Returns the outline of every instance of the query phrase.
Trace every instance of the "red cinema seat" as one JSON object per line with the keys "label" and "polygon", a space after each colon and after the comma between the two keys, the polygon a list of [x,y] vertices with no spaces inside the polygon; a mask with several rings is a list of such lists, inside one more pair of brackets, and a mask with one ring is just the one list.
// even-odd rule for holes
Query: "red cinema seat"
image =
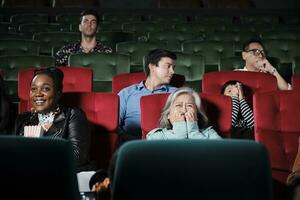
{"label": "red cinema seat", "polygon": [[224,85],[224,83],[230,80],[235,80],[239,81],[243,84],[246,98],[249,103],[252,104],[252,97],[255,92],[262,92],[273,91],[277,90],[277,81],[275,77],[271,75],[263,73],[254,72],[238,71],[222,71],[218,72],[211,72],[204,74],[202,81],[202,92],[209,94],[220,94],[222,86]]}
{"label": "red cinema seat", "polygon": [[[92,78],[93,74],[91,69],[83,67],[58,67],[63,71],[64,75],[63,84],[63,92],[88,92],[92,91]],[[30,82],[34,74],[34,71],[39,68],[29,68],[19,72],[18,77],[18,96],[20,101],[19,102],[19,112],[25,112],[30,110],[29,96],[30,90]]]}
{"label": "red cinema seat", "polygon": [[[205,94],[201,93],[200,95],[202,102],[203,106],[210,121],[214,128],[219,134],[220,136],[225,137],[231,137],[230,133],[231,131],[231,119],[232,105],[231,98],[223,95],[215,94]],[[166,102],[167,98],[169,94],[155,94],[153,95],[149,95],[141,97],[140,105],[141,107],[141,119],[142,137],[146,138],[147,133],[153,129],[159,127],[159,121],[161,114],[161,112]]]}
{"label": "red cinema seat", "polygon": [[298,139],[300,136],[300,125],[299,121],[300,117],[300,91],[274,91],[276,92],[256,93],[253,99],[255,124],[255,140],[265,145],[268,151],[271,163],[273,178],[277,183],[281,184],[282,188],[285,188],[286,179],[292,168],[298,149]]}
{"label": "red cinema seat", "polygon": [[[131,85],[141,82],[141,81],[146,79],[146,77],[144,72],[135,72],[133,73],[127,73],[119,74],[113,77],[112,82],[112,91],[113,93],[118,94],[120,90]],[[170,85],[177,87],[180,87],[185,85],[185,77],[182,75],[178,74],[174,74],[171,80]]]}
{"label": "red cinema seat", "polygon": [[119,99],[117,94],[110,93],[92,92],[85,93],[64,93],[62,97],[62,104],[81,108],[85,112],[90,125],[91,133],[91,159],[97,162],[97,168],[107,168],[112,155],[117,147],[118,137],[117,132],[118,128],[119,104]]}
{"label": "red cinema seat", "polygon": [[293,90],[298,90],[299,92],[300,88],[300,74],[294,74],[292,77],[291,83],[292,81],[292,86]]}

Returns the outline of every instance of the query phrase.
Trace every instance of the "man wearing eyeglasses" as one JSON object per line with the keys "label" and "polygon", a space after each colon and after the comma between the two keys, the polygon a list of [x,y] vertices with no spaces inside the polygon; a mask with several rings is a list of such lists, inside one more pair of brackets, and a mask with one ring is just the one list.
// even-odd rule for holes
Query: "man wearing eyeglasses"
{"label": "man wearing eyeglasses", "polygon": [[286,90],[291,89],[291,85],[286,82],[278,72],[275,67],[274,68],[266,58],[266,53],[264,49],[264,45],[262,43],[259,39],[249,39],[243,46],[242,58],[245,60],[245,67],[239,70],[243,71],[247,71],[260,72],[269,73],[275,76],[277,80],[278,88],[281,90]]}

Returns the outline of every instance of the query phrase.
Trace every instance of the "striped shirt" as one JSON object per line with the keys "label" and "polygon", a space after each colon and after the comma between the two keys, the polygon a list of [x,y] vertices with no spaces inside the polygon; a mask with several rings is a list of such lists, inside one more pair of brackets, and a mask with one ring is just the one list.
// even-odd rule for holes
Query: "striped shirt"
{"label": "striped shirt", "polygon": [[240,100],[239,101],[238,97],[232,97],[232,126],[234,127],[238,127],[253,128],[254,126],[254,117],[253,112],[244,98]]}

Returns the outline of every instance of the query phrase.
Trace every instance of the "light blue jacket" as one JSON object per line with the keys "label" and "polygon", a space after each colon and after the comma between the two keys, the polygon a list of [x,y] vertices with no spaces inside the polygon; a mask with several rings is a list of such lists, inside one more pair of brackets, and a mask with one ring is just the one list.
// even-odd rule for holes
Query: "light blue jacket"
{"label": "light blue jacket", "polygon": [[211,126],[207,128],[203,129],[199,129],[198,124],[195,122],[187,122],[183,121],[181,122],[177,122],[173,123],[173,129],[162,128],[158,128],[154,129],[147,134],[147,140],[151,140],[160,139],[164,140],[173,139],[221,139],[221,138],[217,133]]}

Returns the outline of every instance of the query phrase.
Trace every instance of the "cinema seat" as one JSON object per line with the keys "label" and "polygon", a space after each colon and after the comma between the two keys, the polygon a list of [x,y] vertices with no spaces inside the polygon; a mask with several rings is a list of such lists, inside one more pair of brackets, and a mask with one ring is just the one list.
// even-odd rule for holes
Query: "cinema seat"
{"label": "cinema seat", "polygon": [[0,56],[7,55],[22,55],[20,56],[29,55],[34,55],[38,56],[39,54],[40,43],[37,41],[30,40],[26,40],[18,39],[19,40],[13,39],[7,39],[5,40],[0,40]]}
{"label": "cinema seat", "polygon": [[300,90],[300,74],[294,74],[292,77],[291,81],[293,90]]}
{"label": "cinema seat", "polygon": [[[146,76],[144,72],[135,72],[133,73],[126,73],[115,75],[112,80],[112,92],[116,94],[118,94],[120,90],[131,85],[136,84],[146,79]],[[170,85],[177,87],[180,87],[185,85],[185,77],[182,75],[178,74],[174,74],[171,80]]]}
{"label": "cinema seat", "polygon": [[275,77],[269,74],[255,72],[235,71],[221,71],[219,72],[212,72],[204,74],[202,81],[202,92],[209,94],[220,94],[222,86],[229,80],[235,80],[239,81],[243,84],[243,88],[245,91],[245,97],[248,103],[252,104],[252,98],[254,93],[258,92],[277,91],[277,81]]}
{"label": "cinema seat", "polygon": [[293,74],[300,74],[300,56],[295,56],[297,57],[293,57]]}
{"label": "cinema seat", "polygon": [[[58,67],[63,71],[64,75],[63,84],[63,93],[70,92],[91,92],[92,90],[92,70],[88,68],[82,67]],[[19,113],[21,112],[30,111],[31,106],[29,101],[30,83],[34,75],[34,71],[38,68],[28,68],[30,69],[26,69],[19,71],[18,76],[18,86],[19,108]],[[74,76],[74,74],[76,74],[79,76]]]}
{"label": "cinema seat", "polygon": [[[231,110],[232,106],[231,105],[231,100],[229,97],[217,94],[211,95],[201,93],[200,95],[203,105],[204,110],[205,110],[208,117],[211,121],[210,122],[214,127],[220,136],[229,138],[231,135]],[[167,98],[169,94],[156,94],[154,95],[149,95],[141,97],[140,103],[141,109],[141,120],[142,138],[146,138],[147,133],[155,128],[159,127],[159,121],[161,114],[161,112],[166,102]]]}
{"label": "cinema seat", "polygon": [[108,168],[109,163],[112,155],[117,148],[118,138],[117,129],[118,131],[119,100],[118,95],[111,93],[107,93],[90,92],[86,93],[63,93],[62,99],[61,103],[65,105],[79,107],[85,112],[90,125],[91,133],[91,160],[96,161],[97,169],[104,168]]}
{"label": "cinema seat", "polygon": [[101,53],[83,53],[81,54],[75,54],[70,56],[68,62],[70,66],[78,66],[87,67],[93,70],[93,91],[104,92],[111,92],[111,84],[113,76],[117,74],[124,73],[128,73],[130,69],[129,56],[115,53],[109,54]]}
{"label": "cinema seat", "polygon": [[137,200],[170,199],[174,200],[193,199],[201,199],[218,200],[222,199],[239,200],[244,199],[267,200],[272,200],[272,191],[270,165],[266,150],[263,145],[252,141],[240,140],[185,140],[153,141],[140,141],[129,142],[120,147],[115,160],[114,176],[112,181],[112,200],[119,200],[124,199]]}
{"label": "cinema seat", "polygon": [[254,96],[254,103],[255,135],[255,140],[260,143],[264,144],[268,152],[270,158],[274,183],[275,191],[277,194],[277,199],[283,199],[284,193],[286,186],[286,179],[292,168],[298,149],[298,139],[300,136],[300,125],[299,121],[300,115],[300,108],[299,104],[300,100],[300,91],[273,91],[275,92],[261,93],[256,93]]}
{"label": "cinema seat", "polygon": [[[0,182],[1,190],[5,191],[7,195],[14,199],[47,200],[59,199],[70,200],[78,200],[80,199],[77,181],[75,161],[71,144],[67,140],[48,138],[31,138],[11,136],[0,136],[0,152],[1,156],[0,165],[0,174],[1,178]],[[55,185],[55,191],[50,192],[46,192],[45,189],[53,188]],[[16,193],[16,184],[21,184],[21,186]],[[16,178],[18,178],[18,183],[16,183]]]}
{"label": "cinema seat", "polygon": [[129,55],[130,59],[130,72],[134,72],[143,71],[143,57],[149,53],[149,51],[159,48],[165,48],[165,44],[161,42],[152,43],[148,42],[130,41],[132,42],[125,42],[117,43],[116,48],[116,52],[120,54],[125,54]]}

